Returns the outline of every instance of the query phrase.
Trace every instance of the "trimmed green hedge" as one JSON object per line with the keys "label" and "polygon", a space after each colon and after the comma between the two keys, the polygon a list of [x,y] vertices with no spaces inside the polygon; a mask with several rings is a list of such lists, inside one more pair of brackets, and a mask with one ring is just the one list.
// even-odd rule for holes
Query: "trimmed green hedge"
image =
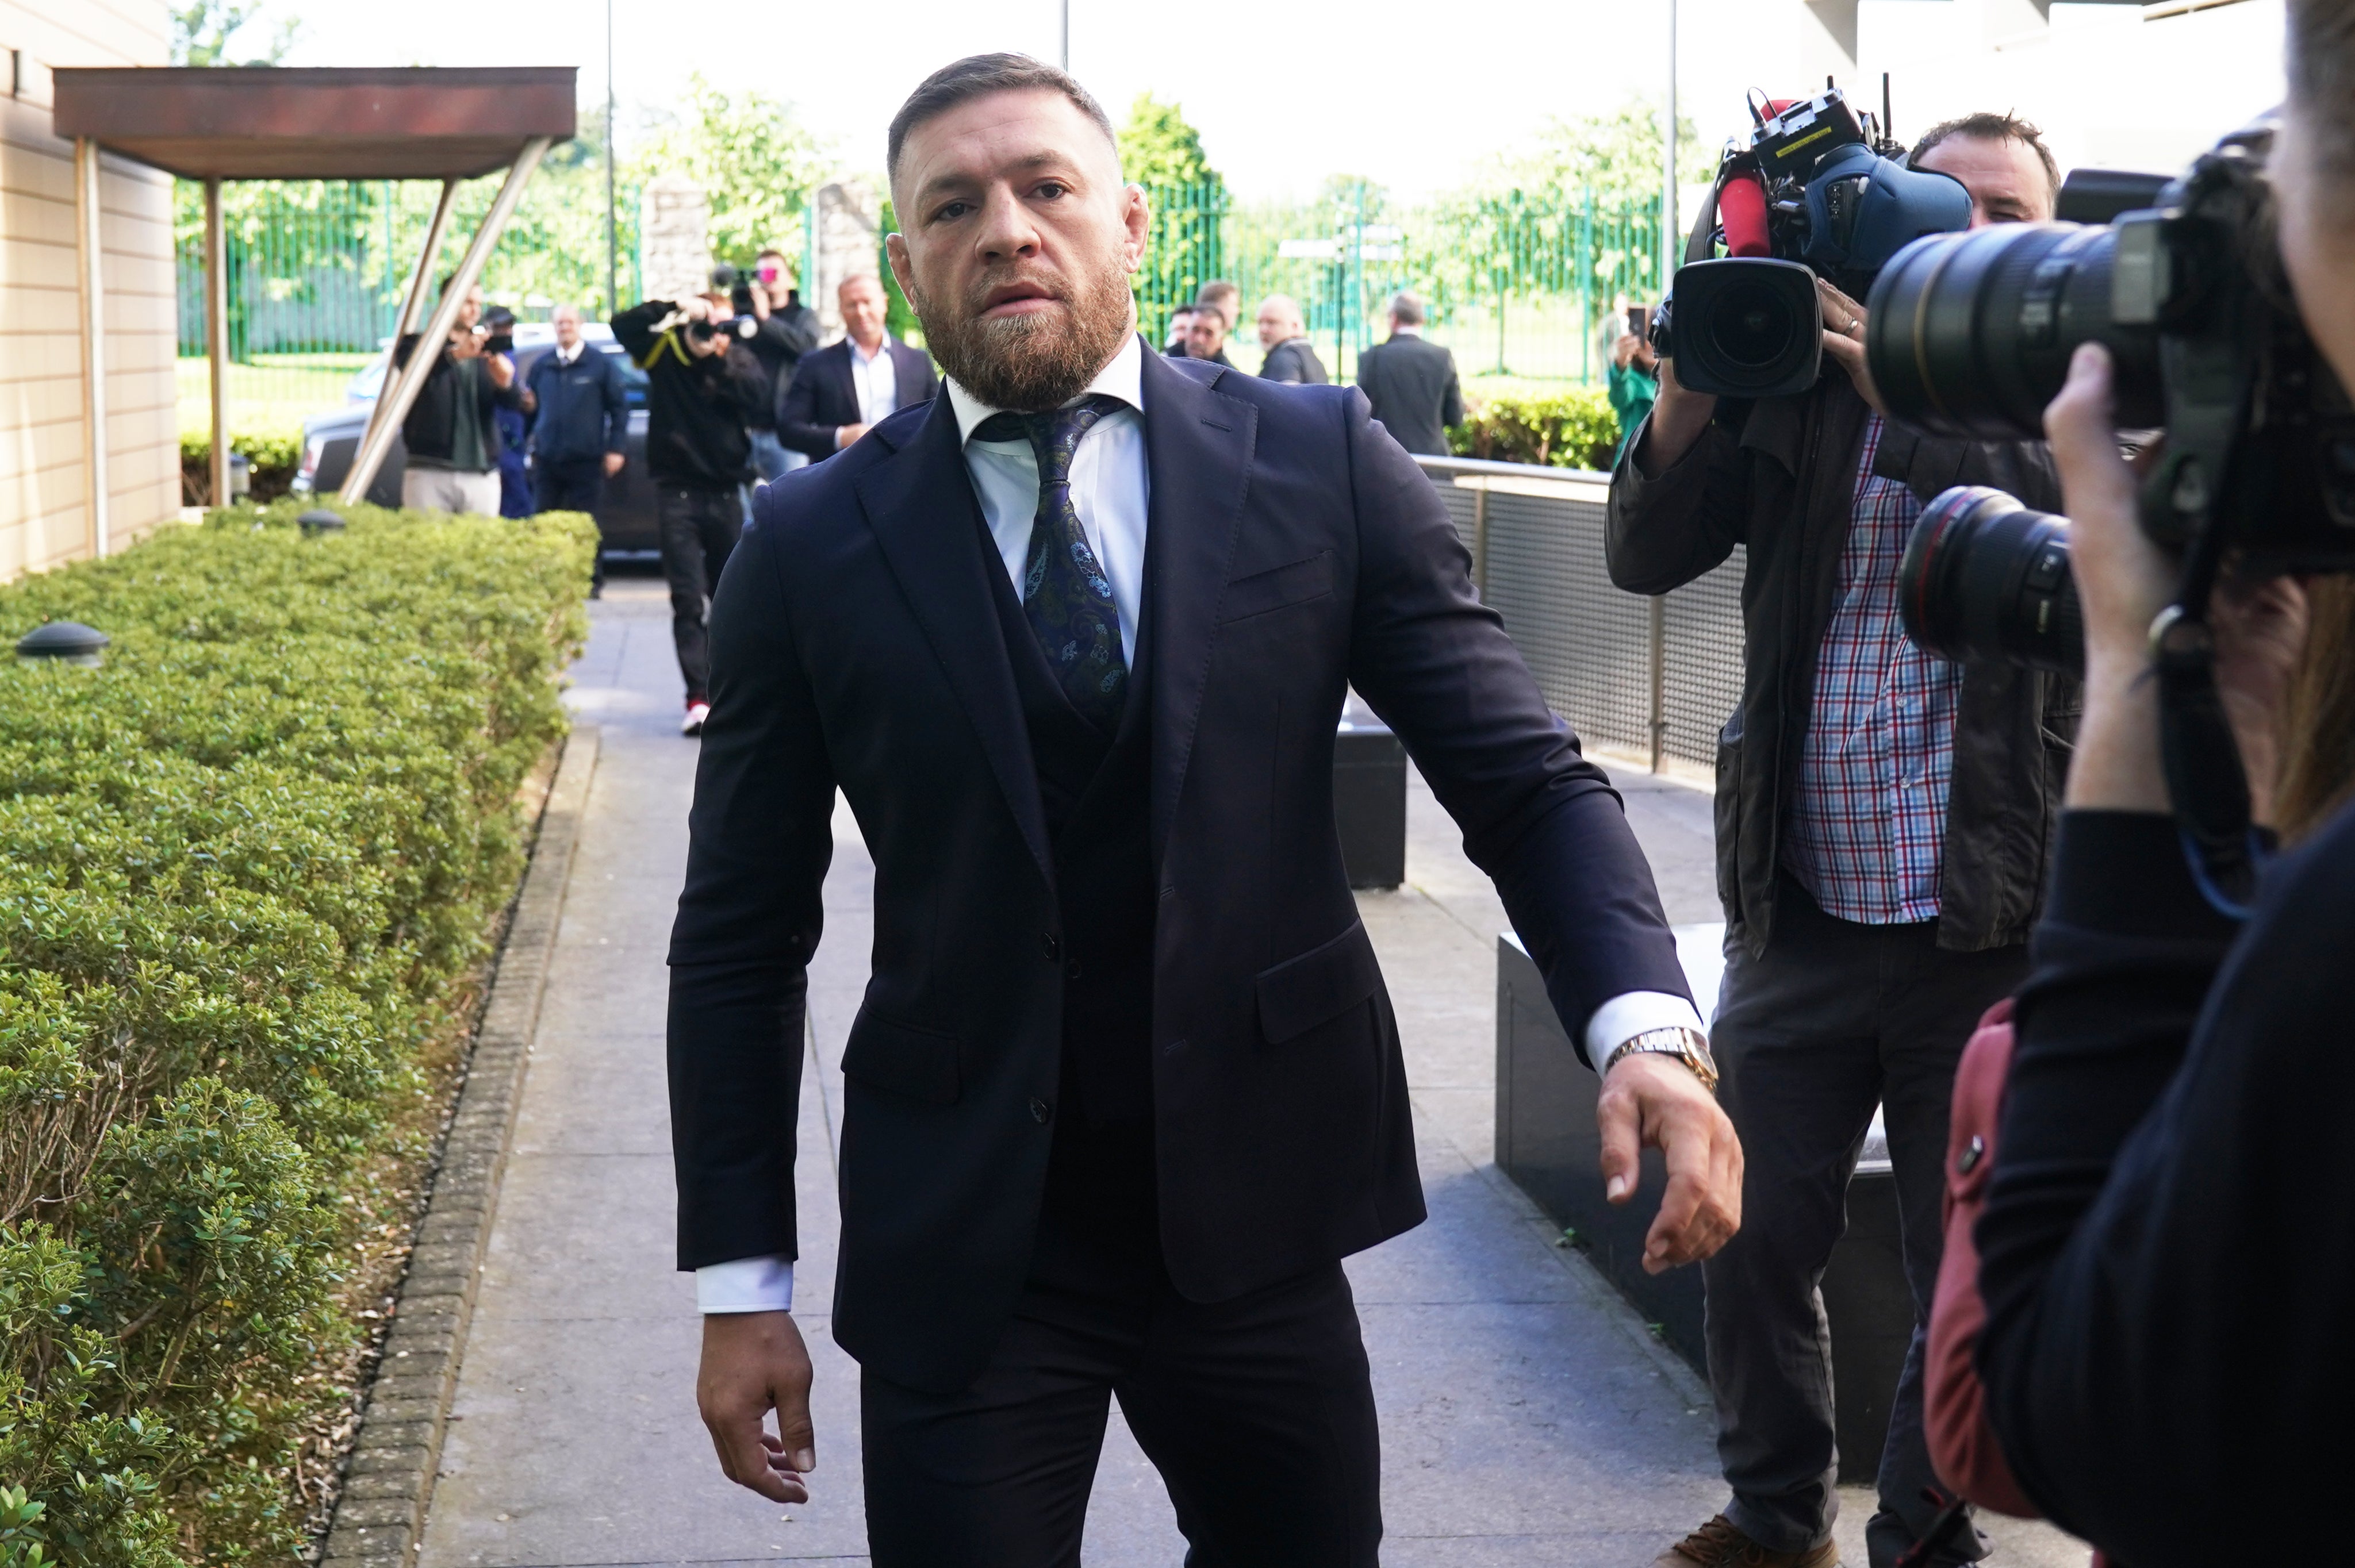
{"label": "trimmed green hedge", "polygon": [[1481,400],[1469,409],[1465,423],[1447,431],[1452,450],[1456,455],[1502,461],[1608,471],[1620,437],[1617,417],[1602,389],[1579,387],[1537,397],[1496,397]]}
{"label": "trimmed green hedge", "polygon": [[102,668],[0,663],[0,1566],[60,1562],[102,1568],[286,1561],[303,1544],[305,1511],[289,1479],[304,1430],[351,1393],[317,1370],[347,1354],[359,1329],[334,1295],[355,1248],[361,1167],[394,1141],[397,1107],[416,1103],[420,1061],[517,882],[527,846],[518,787],[564,727],[556,678],[581,641],[593,524],[574,514],[513,522],[348,508],[348,532],[304,539],[283,504],[213,514],[201,527],[167,530],[121,556],[0,587],[0,634],[12,640],[46,619],[83,620],[113,637]]}
{"label": "trimmed green hedge", "polygon": [[[235,433],[229,438],[230,451],[249,458],[251,501],[264,503],[288,494],[301,461],[303,438],[298,429]],[[182,430],[179,440],[183,505],[208,506],[217,503],[210,495],[210,433],[201,430]]]}

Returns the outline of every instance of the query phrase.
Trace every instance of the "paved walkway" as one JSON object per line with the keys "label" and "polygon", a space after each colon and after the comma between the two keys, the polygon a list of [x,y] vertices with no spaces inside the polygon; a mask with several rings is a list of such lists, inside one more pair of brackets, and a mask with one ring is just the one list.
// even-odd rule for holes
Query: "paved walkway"
{"label": "paved walkway", "polygon": [[[696,747],[677,735],[678,688],[661,583],[618,577],[593,609],[594,632],[569,702],[603,738],[421,1563],[423,1567],[865,1562],[854,1367],[827,1333],[837,1215],[831,1156],[840,1105],[839,1053],[866,980],[872,867],[847,810],[838,815],[825,939],[811,978],[812,1062],[801,1107],[802,1322],[817,1364],[818,1467],[810,1503],[782,1510],[721,1480],[692,1404],[698,1330],[690,1280],[672,1270],[673,1200],[663,1063],[664,949],[679,883]],[[1410,801],[1409,888],[1360,898],[1406,1040],[1430,1223],[1350,1262],[1384,1426],[1385,1563],[1394,1568],[1635,1567],[1721,1503],[1702,1389],[1491,1164],[1494,941],[1504,916],[1487,883],[1462,857],[1453,828],[1418,781]],[[1178,1568],[1184,1552],[1160,1483],[1114,1415],[1090,1513],[1087,1561],[1105,1568]],[[1694,790],[1630,773],[1622,782],[1676,922],[1714,919],[1708,800]],[[2006,1563],[2083,1563],[2049,1531],[2005,1531]],[[1869,1499],[1851,1491],[1839,1533],[1856,1568]]]}

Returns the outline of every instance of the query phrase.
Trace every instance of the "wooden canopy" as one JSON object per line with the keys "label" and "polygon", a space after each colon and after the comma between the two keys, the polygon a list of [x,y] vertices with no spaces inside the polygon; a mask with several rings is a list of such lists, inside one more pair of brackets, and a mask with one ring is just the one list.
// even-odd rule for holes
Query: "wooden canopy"
{"label": "wooden canopy", "polygon": [[576,69],[570,67],[490,68],[143,68],[59,69],[55,73],[54,125],[59,137],[86,140],[181,176],[197,179],[464,179],[509,167],[534,140],[562,141],[575,135]]}

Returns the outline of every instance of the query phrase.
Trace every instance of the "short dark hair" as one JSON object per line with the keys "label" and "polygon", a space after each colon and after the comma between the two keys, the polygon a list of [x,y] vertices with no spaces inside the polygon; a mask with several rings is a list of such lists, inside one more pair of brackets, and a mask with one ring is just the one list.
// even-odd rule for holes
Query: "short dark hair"
{"label": "short dark hair", "polygon": [[[2286,71],[2291,106],[2311,138],[2318,169],[2339,179],[2355,181],[2355,10],[2339,0],[2289,0],[2286,32]],[[2333,205],[2342,212],[2355,207],[2355,191],[2341,194]]]}
{"label": "short dark hair", "polygon": [[1908,158],[1909,164],[1918,165],[1926,154],[1944,143],[1956,137],[1994,142],[2018,142],[2035,153],[2046,174],[2050,194],[2057,197],[2062,180],[2057,162],[2042,139],[2040,127],[2009,112],[1998,113],[1983,111],[1948,120],[1934,126],[1915,143]]}
{"label": "short dark hair", "polygon": [[895,179],[905,140],[915,128],[974,100],[998,93],[1015,91],[1050,91],[1063,96],[1096,125],[1117,152],[1117,136],[1109,116],[1098,101],[1071,74],[1021,53],[1000,52],[966,57],[939,69],[921,82],[892,117],[887,137],[887,178]]}

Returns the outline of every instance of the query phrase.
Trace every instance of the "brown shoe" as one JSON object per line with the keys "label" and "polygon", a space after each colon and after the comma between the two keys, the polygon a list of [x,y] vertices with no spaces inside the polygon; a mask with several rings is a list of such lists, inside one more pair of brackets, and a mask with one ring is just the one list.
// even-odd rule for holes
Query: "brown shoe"
{"label": "brown shoe", "polygon": [[1814,1548],[1796,1552],[1774,1552],[1759,1544],[1720,1514],[1656,1559],[1652,1568],[1840,1568],[1837,1545],[1829,1540]]}

